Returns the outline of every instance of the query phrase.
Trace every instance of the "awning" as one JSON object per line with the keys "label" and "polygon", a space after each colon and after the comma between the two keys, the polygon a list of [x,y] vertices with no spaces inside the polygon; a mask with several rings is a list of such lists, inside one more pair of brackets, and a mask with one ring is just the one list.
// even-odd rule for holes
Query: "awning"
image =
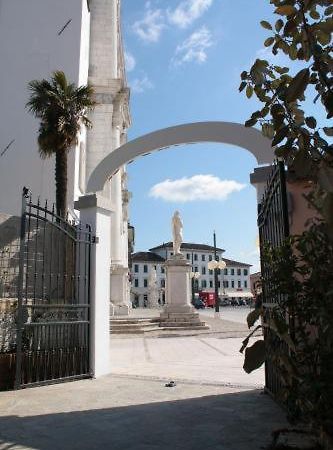
{"label": "awning", "polygon": [[247,291],[248,292],[240,291],[236,291],[232,292],[228,292],[226,293],[227,297],[232,298],[232,297],[245,298],[252,298],[254,297],[252,293],[253,292]]}

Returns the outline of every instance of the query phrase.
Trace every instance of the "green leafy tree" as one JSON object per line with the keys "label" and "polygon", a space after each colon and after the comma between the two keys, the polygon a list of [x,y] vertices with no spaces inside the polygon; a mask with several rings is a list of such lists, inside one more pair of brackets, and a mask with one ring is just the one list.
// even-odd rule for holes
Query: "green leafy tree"
{"label": "green leafy tree", "polygon": [[278,301],[267,316],[265,308],[259,307],[248,316],[248,324],[251,328],[258,318],[264,316],[263,326],[269,328],[273,341],[259,341],[248,348],[249,337],[244,340],[241,351],[245,351],[244,369],[249,373],[263,364],[268,354],[283,380],[284,388],[280,394],[284,395],[292,418],[309,423],[316,429],[333,433],[333,385],[332,381],[333,339],[332,323],[333,317],[333,248],[333,148],[332,144],[333,128],[333,62],[332,55],[333,9],[332,0],[270,0],[277,18],[271,23],[263,19],[260,25],[270,33],[263,44],[274,55],[281,53],[287,62],[285,66],[274,64],[274,56],[256,60],[250,69],[241,73],[240,92],[245,91],[247,98],[256,97],[262,105],[244,124],[249,127],[260,125],[263,135],[271,139],[277,157],[282,158],[288,167],[289,176],[312,181],[314,190],[308,198],[310,203],[321,213],[322,219],[315,222],[299,236],[293,236],[280,247],[275,249],[268,246],[262,256],[270,268],[268,279],[264,280],[269,291],[269,297]]}
{"label": "green leafy tree", "polygon": [[65,75],[62,71],[57,71],[52,74],[50,81],[44,79],[40,80],[34,80],[29,83],[29,88],[31,92],[30,98],[26,106],[31,113],[40,120],[40,125],[38,139],[39,153],[42,158],[47,158],[55,155],[56,206],[57,214],[62,217],[65,216],[67,208],[67,158],[68,152],[77,142],[77,137],[82,125],[87,127],[91,127],[91,123],[86,114],[94,108],[95,104],[93,97],[93,89],[89,86],[83,86],[77,87],[73,84],[68,82]]}
{"label": "green leafy tree", "polygon": [[[271,138],[277,156],[284,159],[290,171],[297,177],[310,179],[318,186],[315,195],[315,203],[329,226],[329,233],[333,238],[333,148],[329,141],[333,134],[333,128],[330,124],[333,114],[333,66],[332,51],[333,11],[332,0],[269,0],[275,8],[276,21],[272,24],[264,20],[260,24],[272,34],[264,41],[264,46],[271,49],[272,54],[276,55],[281,51],[290,61],[290,66],[295,62],[298,69],[295,75],[290,75],[291,67],[283,67],[262,59],[257,59],[249,71],[242,71],[239,91],[245,91],[248,98],[255,95],[262,104],[262,108],[254,112],[244,125],[249,126],[260,124],[264,135]],[[313,115],[312,110],[308,113],[309,107],[305,100],[311,98],[316,105],[314,109],[323,110],[328,123],[324,124]]]}

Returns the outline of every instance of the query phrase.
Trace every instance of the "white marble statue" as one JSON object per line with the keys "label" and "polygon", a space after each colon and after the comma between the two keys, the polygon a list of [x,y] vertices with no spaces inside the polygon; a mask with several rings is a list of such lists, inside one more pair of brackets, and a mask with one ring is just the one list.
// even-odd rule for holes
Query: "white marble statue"
{"label": "white marble statue", "polygon": [[172,225],[173,245],[173,249],[174,255],[180,255],[181,253],[180,249],[183,241],[183,234],[182,232],[183,228],[183,224],[180,216],[179,211],[175,211],[175,212],[172,218]]}

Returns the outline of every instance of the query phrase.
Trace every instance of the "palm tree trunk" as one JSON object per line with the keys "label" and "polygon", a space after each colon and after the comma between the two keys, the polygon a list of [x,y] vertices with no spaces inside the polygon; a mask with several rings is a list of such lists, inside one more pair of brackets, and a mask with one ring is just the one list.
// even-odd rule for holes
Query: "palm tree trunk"
{"label": "palm tree trunk", "polygon": [[55,179],[56,181],[56,207],[57,215],[63,218],[65,217],[67,209],[67,151],[62,149],[57,151],[56,152]]}

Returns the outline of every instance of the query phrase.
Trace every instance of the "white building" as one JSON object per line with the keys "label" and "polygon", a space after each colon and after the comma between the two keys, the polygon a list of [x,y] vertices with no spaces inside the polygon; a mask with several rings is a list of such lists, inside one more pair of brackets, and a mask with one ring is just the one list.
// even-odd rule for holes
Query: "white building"
{"label": "white building", "polygon": [[[165,277],[164,263],[166,259],[170,258],[173,254],[172,247],[172,243],[169,242],[164,244],[151,248],[149,252],[140,252],[132,254],[131,285],[131,299],[132,303],[140,306],[148,306],[148,280],[152,269],[156,269],[160,301],[162,304],[164,299]],[[250,286],[250,269],[251,265],[225,258],[223,254],[225,250],[217,248],[217,256],[219,260],[223,259],[226,264],[226,268],[222,271],[218,271],[218,287],[219,295],[232,299],[247,298],[252,298]],[[200,276],[194,282],[194,288],[195,292],[214,292],[214,275],[213,271],[208,269],[208,262],[214,260],[214,247],[205,244],[183,243],[181,247],[182,252],[186,259],[192,263],[192,273],[197,272]]]}
{"label": "white building", "polygon": [[[41,160],[37,145],[38,121],[24,108],[29,96],[28,82],[35,79],[49,78],[54,70],[63,70],[70,81],[78,85],[89,83],[93,86],[98,104],[91,116],[93,127],[89,132],[82,128],[77,147],[69,152],[68,169],[68,208],[73,211],[75,200],[86,191],[86,182],[93,170],[102,159],[126,141],[126,130],[130,126],[129,101],[129,91],[126,82],[120,24],[120,0],[12,0],[0,2],[0,59],[1,63],[0,78],[0,106],[1,110],[0,139],[0,212],[15,215],[20,215],[21,193],[23,186],[29,187],[34,198],[48,199],[51,204],[55,199],[54,159]],[[129,304],[128,263],[127,207],[130,196],[126,188],[126,172],[124,166],[105,185],[103,195],[112,202],[111,233],[111,301],[117,308]]]}

